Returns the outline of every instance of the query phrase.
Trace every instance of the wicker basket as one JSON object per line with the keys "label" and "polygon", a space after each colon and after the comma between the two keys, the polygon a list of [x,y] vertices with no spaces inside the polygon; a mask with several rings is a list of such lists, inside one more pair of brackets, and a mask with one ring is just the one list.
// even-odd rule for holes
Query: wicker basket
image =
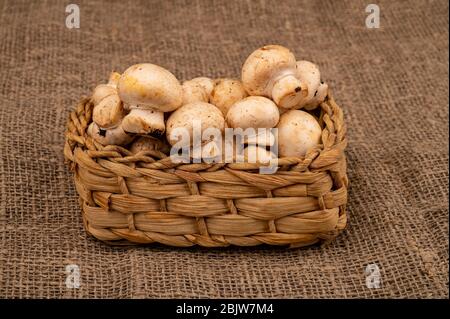
{"label": "wicker basket", "polygon": [[333,239],[346,225],[347,185],[345,149],[346,145],[346,130],[341,109],[329,95],[316,112],[323,130],[321,147],[311,151],[303,158],[279,158],[279,170],[273,175],[258,174],[258,164],[243,163],[223,164],[175,164],[164,154],[154,151],[134,155],[125,148],[117,146],[102,146],[87,136],[86,130],[92,119],[93,106],[88,99],[82,100],[71,114],[68,120],[64,153],[74,173],[74,180],[80,199],[84,224],[88,233],[105,242],[116,244],[147,244],[156,242],[167,245],[185,247],[196,245],[211,247],[234,245],[251,246],[263,244],[276,245],[304,246]]}

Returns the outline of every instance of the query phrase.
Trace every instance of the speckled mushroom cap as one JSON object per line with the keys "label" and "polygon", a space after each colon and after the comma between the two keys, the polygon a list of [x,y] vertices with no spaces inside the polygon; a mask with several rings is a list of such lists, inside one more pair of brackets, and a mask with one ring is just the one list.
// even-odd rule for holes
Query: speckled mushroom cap
{"label": "speckled mushroom cap", "polygon": [[118,83],[118,92],[120,97],[124,103],[132,105],[137,105],[142,108],[147,109],[152,109],[164,112],[172,111],[181,106],[183,97],[182,88],[176,77],[169,71],[157,65],[146,63],[134,65],[128,68],[121,76]]}
{"label": "speckled mushroom cap", "polygon": [[112,128],[118,126],[125,115],[122,103],[118,95],[116,94],[112,94],[102,99],[94,108],[93,111],[93,120],[99,127],[104,128]]}
{"label": "speckled mushroom cap", "polygon": [[183,105],[198,101],[203,102],[209,102],[209,99],[214,87],[214,80],[206,77],[199,77],[183,82],[182,86],[183,92]]}
{"label": "speckled mushroom cap", "polygon": [[256,95],[265,96],[271,98],[278,106],[289,109],[294,107],[300,103],[306,96],[308,91],[307,86],[296,77],[296,61],[295,57],[290,50],[282,46],[276,45],[268,45],[254,51],[248,58],[243,65],[241,77],[245,88],[250,95]]}
{"label": "speckled mushroom cap", "polygon": [[237,79],[227,78],[221,78],[215,80],[215,85],[213,91],[211,92],[210,103],[214,105],[219,108],[222,112],[224,116],[226,116],[230,107],[236,102],[244,98],[248,95],[241,81]]}
{"label": "speckled mushroom cap", "polygon": [[223,132],[225,127],[225,121],[221,112],[218,108],[211,104],[203,102],[192,102],[181,107],[171,114],[166,123],[166,133],[167,139],[172,146],[178,141],[178,136],[172,136],[172,132],[177,128],[185,128],[190,135],[192,140],[193,132],[194,121],[197,120],[201,121],[201,128],[202,132],[208,128],[216,128]]}
{"label": "speckled mushroom cap", "polygon": [[277,126],[278,130],[278,149],[280,157],[303,157],[309,150],[318,145],[321,141],[322,130],[316,119],[310,114],[304,111],[298,110],[290,110],[280,116],[280,120]]}
{"label": "speckled mushroom cap", "polygon": [[274,102],[267,98],[259,96],[250,96],[239,101],[232,105],[227,114],[226,120],[229,126],[233,128],[240,128],[244,129],[251,128],[271,128],[276,126],[280,117],[278,108]]}
{"label": "speckled mushroom cap", "polygon": [[270,97],[269,87],[271,87],[270,82],[274,80],[274,75],[286,71],[295,70],[296,66],[296,61],[295,57],[291,51],[283,46],[275,45],[268,45],[254,51],[245,61],[242,70],[242,81],[247,92],[251,95],[261,95]]}

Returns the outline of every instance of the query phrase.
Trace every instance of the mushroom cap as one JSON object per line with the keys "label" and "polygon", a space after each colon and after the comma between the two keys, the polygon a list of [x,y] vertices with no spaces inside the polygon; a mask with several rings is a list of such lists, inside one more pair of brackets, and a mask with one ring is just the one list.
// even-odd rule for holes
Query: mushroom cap
{"label": "mushroom cap", "polygon": [[94,88],[91,98],[91,100],[94,105],[94,106],[100,103],[106,97],[114,94],[117,95],[117,89],[114,87],[108,84],[100,84]]}
{"label": "mushroom cap", "polygon": [[304,111],[298,110],[291,110],[281,115],[280,120],[277,126],[278,130],[278,151],[280,157],[302,157],[312,148],[317,146],[321,141],[322,130],[316,119],[310,114]]}
{"label": "mushroom cap", "polygon": [[224,116],[226,116],[230,107],[235,103],[240,100],[248,96],[248,95],[241,81],[237,79],[225,78],[221,79],[216,79],[214,88],[211,93],[210,99],[210,103],[213,104],[221,110]]}
{"label": "mushroom cap", "polygon": [[216,128],[223,132],[225,127],[225,121],[221,112],[218,108],[211,104],[203,102],[192,102],[181,107],[171,114],[166,123],[166,133],[167,139],[171,145],[173,145],[178,142],[179,138],[175,133],[171,136],[173,131],[178,128],[185,128],[189,134],[191,143],[192,142],[193,134],[194,121],[199,120],[201,124],[201,132],[208,128]]}
{"label": "mushroom cap", "polygon": [[118,85],[118,90],[120,98],[127,104],[136,104],[145,109],[154,109],[163,112],[167,112],[172,111],[181,106],[183,94],[181,85],[175,76],[167,70],[157,65],[146,63],[134,65],[128,68],[120,77]]}
{"label": "mushroom cap", "polygon": [[134,138],[134,136],[127,134],[123,129],[121,125],[111,129],[102,129],[93,121],[89,126],[87,130],[88,135],[92,137],[95,141],[105,146],[108,145],[125,145],[130,143]]}
{"label": "mushroom cap", "polygon": [[208,96],[210,95],[214,88],[215,82],[213,79],[206,77],[197,77],[190,80],[190,81],[198,85],[203,87],[204,90]]}
{"label": "mushroom cap", "polygon": [[256,50],[248,57],[243,65],[241,75],[243,84],[247,92],[251,95],[260,95],[270,97],[273,84],[277,77],[283,74],[295,74],[296,64],[296,60],[294,54],[288,49],[279,45],[267,45]]}
{"label": "mushroom cap", "polygon": [[183,82],[182,86],[183,92],[183,105],[198,101],[203,102],[208,102],[212,91],[214,87],[214,82],[212,79],[205,77],[199,77]]}
{"label": "mushroom cap", "polygon": [[259,96],[249,96],[239,101],[232,105],[227,114],[227,122],[231,128],[240,128],[244,129],[251,128],[271,128],[276,126],[280,117],[278,108],[274,102],[267,98]]}
{"label": "mushroom cap", "polygon": [[117,94],[111,94],[101,100],[98,104],[94,106],[93,113],[93,120],[99,127],[104,128],[111,128],[117,126],[125,115],[122,102]]}

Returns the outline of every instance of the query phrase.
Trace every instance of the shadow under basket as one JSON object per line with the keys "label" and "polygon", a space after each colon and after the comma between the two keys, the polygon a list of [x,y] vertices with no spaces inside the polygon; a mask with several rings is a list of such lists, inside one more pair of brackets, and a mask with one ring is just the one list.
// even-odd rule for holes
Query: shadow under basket
{"label": "shadow under basket", "polygon": [[262,244],[298,247],[331,241],[345,228],[347,222],[346,209],[348,180],[346,173],[346,160],[344,150],[346,146],[346,129],[341,108],[336,103],[329,94],[325,101],[312,113],[317,117],[322,128],[322,144],[316,149],[309,151],[305,158],[287,157],[278,159],[279,168],[275,174],[259,174],[259,163],[206,164],[175,164],[165,154],[155,151],[144,152],[134,155],[124,147],[112,145],[103,147],[85,133],[92,120],[93,106],[89,99],[83,99],[70,115],[67,126],[64,154],[74,174],[75,185],[80,198],[84,226],[88,233],[105,242],[118,245],[159,243],[172,246],[185,247],[196,245],[208,247],[236,246],[253,246]]}

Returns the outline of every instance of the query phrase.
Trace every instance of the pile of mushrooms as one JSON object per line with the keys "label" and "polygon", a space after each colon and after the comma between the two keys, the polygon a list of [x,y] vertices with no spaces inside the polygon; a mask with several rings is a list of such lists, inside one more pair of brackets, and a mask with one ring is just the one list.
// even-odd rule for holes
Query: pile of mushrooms
{"label": "pile of mushrooms", "polygon": [[[244,137],[242,149],[232,156],[238,156],[250,161],[251,154],[260,162],[267,162],[276,157],[304,157],[307,152],[321,143],[322,130],[316,118],[310,112],[319,106],[327,96],[328,85],[321,80],[320,70],[314,63],[302,60],[298,61],[290,50],[280,45],[268,45],[255,50],[245,61],[242,68],[241,79],[229,78],[212,79],[207,77],[197,77],[182,83],[169,71],[157,65],[146,63],[133,65],[120,74],[115,72],[111,73],[108,83],[99,85],[93,90],[91,101],[94,105],[93,120],[87,131],[88,135],[101,145],[117,145],[126,147],[134,154],[144,151],[159,151],[168,155],[172,146],[179,144],[182,136],[178,133],[180,127],[192,133],[196,119],[201,122],[202,137],[200,145],[193,145],[192,139],[185,139],[182,146],[191,150],[191,158],[218,158],[224,160],[220,152],[223,148],[223,141],[219,138],[208,135],[208,128],[215,128],[223,135],[226,128],[243,129],[253,128],[257,133]],[[276,142],[278,154],[274,154],[270,149]],[[276,136],[271,132],[276,128]]]}

